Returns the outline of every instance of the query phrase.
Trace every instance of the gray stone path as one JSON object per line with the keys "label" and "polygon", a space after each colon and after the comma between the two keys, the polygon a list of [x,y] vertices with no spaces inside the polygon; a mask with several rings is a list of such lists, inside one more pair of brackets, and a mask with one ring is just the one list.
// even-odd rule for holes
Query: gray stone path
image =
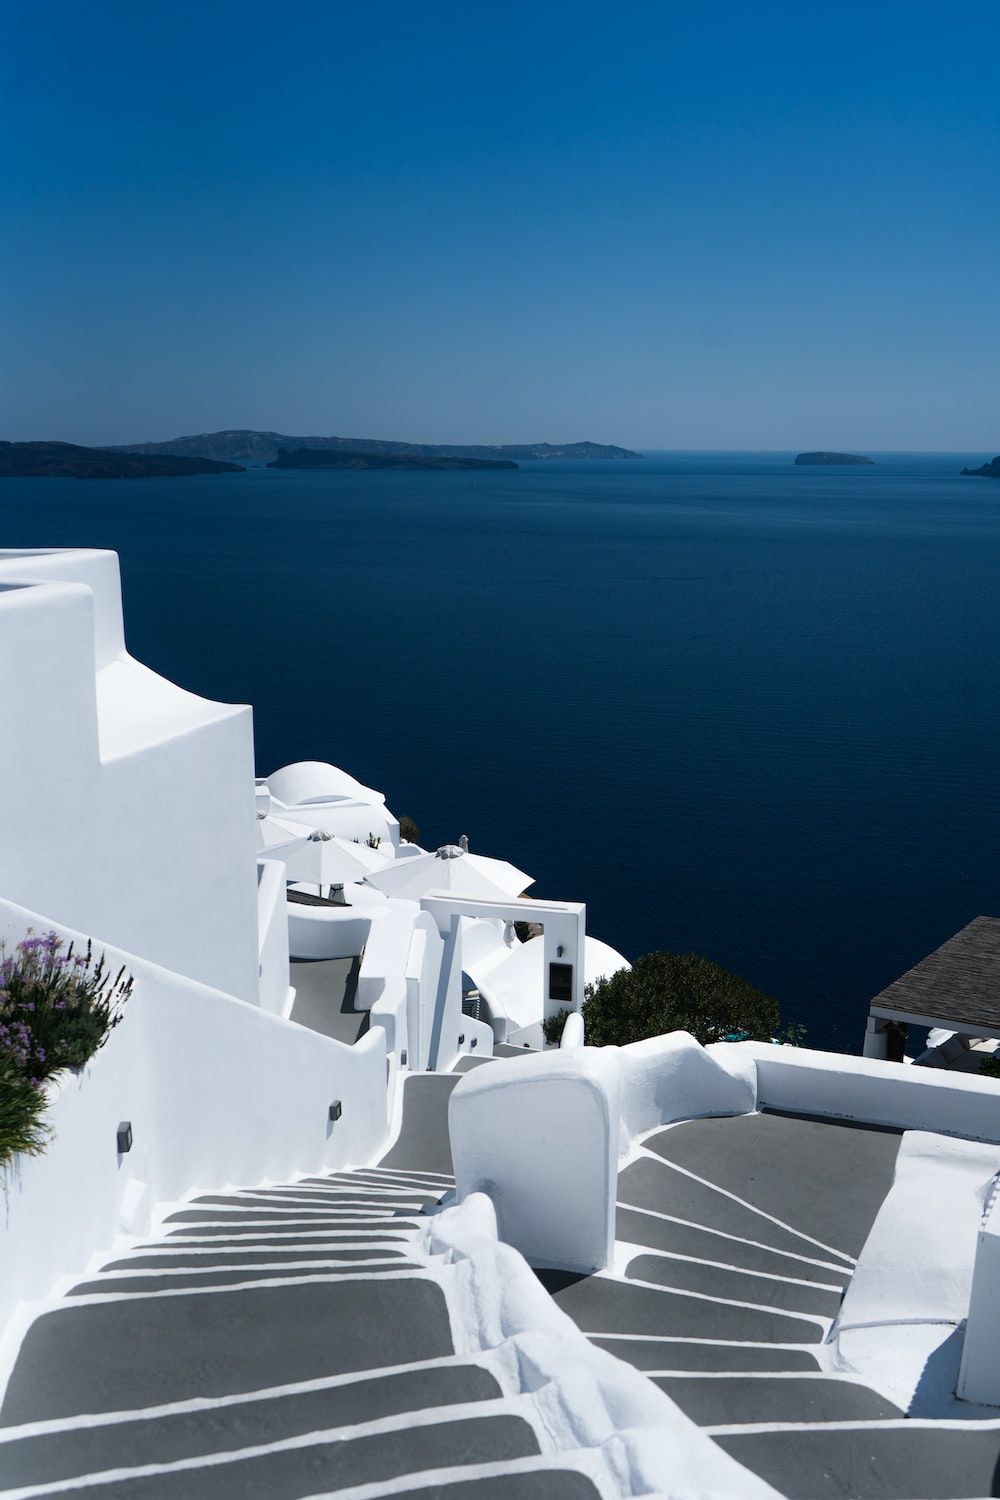
{"label": "gray stone path", "polygon": [[557,1302],[599,1346],[641,1369],[730,1454],[793,1500],[954,1500],[1000,1494],[1000,1426],[971,1421],[956,1429],[904,1421],[905,1413],[856,1379],[823,1373],[816,1354],[829,1329],[859,1253],[892,1180],[898,1133],[773,1113],[687,1122],[648,1138],[643,1154],[619,1175],[618,1240],[636,1247],[622,1276],[538,1272]]}
{"label": "gray stone path", "polygon": [[[80,1281],[57,1307],[34,1321],[23,1342],[0,1414],[0,1492],[31,1486],[93,1500],[297,1500],[371,1483],[410,1500],[592,1500],[598,1489],[565,1455],[546,1451],[548,1439],[526,1396],[505,1392],[489,1361],[456,1356],[443,1288],[417,1249],[422,1218],[452,1186],[446,1117],[454,1076],[415,1075],[406,1081],[403,1131],[379,1166],[242,1191],[206,1194],[171,1213],[156,1237]],[[694,1122],[661,1132],[620,1176],[619,1238],[634,1247],[623,1276],[538,1273],[557,1302],[597,1345],[641,1370],[728,1453],[793,1500],[966,1500],[1000,1493],[1000,1426],[985,1421],[946,1427],[913,1421],[859,1381],[824,1373],[817,1355],[891,1175],[898,1136],[768,1115]]]}
{"label": "gray stone path", "polygon": [[0,1492],[35,1485],[82,1500],[291,1500],[413,1478],[412,1495],[426,1500],[592,1500],[598,1493],[590,1478],[546,1451],[545,1430],[518,1393],[507,1393],[487,1365],[456,1356],[443,1288],[416,1250],[423,1214],[452,1186],[445,1114],[454,1078],[420,1074],[406,1081],[402,1135],[380,1166],[246,1191],[204,1194],[169,1216],[156,1239],[114,1259],[72,1288],[60,1305],[36,1319],[24,1338],[0,1413]]}

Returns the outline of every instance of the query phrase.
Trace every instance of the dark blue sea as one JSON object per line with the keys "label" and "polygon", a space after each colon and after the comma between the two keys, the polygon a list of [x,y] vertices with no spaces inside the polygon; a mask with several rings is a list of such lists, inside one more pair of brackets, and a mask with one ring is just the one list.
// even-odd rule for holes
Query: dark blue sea
{"label": "dark blue sea", "polygon": [[154,668],[202,695],[254,704],[259,772],[299,758],[329,759],[385,791],[395,812],[413,815],[431,847],[467,832],[474,850],[511,858],[537,877],[536,895],[587,900],[589,929],[633,957],[656,947],[704,952],[778,996],[785,1018],[805,1023],[810,1044],[859,1051],[868,998],[973,916],[1000,913],[998,754],[1000,726],[1000,484],[957,474],[991,455],[880,454],[873,469],[799,469],[789,454],[664,453],[625,463],[525,463],[518,472],[275,473],[122,482],[4,481],[0,485],[3,546],[111,546],[122,556],[129,649]]}

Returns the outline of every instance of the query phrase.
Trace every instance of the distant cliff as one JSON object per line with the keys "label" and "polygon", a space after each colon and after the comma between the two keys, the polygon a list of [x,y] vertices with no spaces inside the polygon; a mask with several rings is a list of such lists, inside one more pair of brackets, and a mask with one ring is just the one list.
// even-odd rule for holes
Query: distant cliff
{"label": "distant cliff", "polygon": [[132,454],[52,441],[0,442],[0,478],[69,477],[84,479],[119,479],[180,476],[227,472],[244,472],[242,466],[201,457]]}
{"label": "distant cliff", "polygon": [[193,456],[261,465],[273,463],[280,450],[310,449],[393,456],[438,457],[508,460],[561,459],[571,460],[640,459],[643,455],[624,448],[587,442],[556,445],[546,443],[494,445],[415,444],[402,441],[290,435],[269,431],[245,430],[225,430],[162,441],[117,446],[115,452]]}
{"label": "distant cliff", "polygon": [[276,459],[266,467],[282,469],[365,469],[498,470],[515,470],[520,466],[511,460],[481,459],[465,457],[375,454],[345,450],[332,450],[303,448],[291,450],[281,448]]}
{"label": "distant cliff", "polygon": [[795,465],[816,465],[827,466],[850,465],[872,465],[875,461],[868,457],[851,454],[820,451],[822,452],[806,452],[798,454],[794,461]]}
{"label": "distant cliff", "polygon": [[991,461],[975,469],[965,467],[960,471],[962,476],[974,476],[1000,479],[1000,454]]}

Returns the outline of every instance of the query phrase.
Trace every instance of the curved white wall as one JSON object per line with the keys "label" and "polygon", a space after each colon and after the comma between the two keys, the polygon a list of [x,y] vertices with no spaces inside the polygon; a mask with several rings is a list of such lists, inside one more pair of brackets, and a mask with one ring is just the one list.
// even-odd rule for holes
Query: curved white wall
{"label": "curved white wall", "polygon": [[483,1191],[494,1201],[500,1236],[535,1265],[588,1273],[609,1265],[613,1254],[618,1160],[620,1072],[617,1049],[576,1048],[535,1054],[521,1059],[500,1059],[461,1078],[449,1100],[449,1127],[459,1200]]}
{"label": "curved white wall", "polygon": [[319,800],[343,798],[354,798],[373,804],[385,802],[384,794],[366,786],[348,773],[328,763],[315,761],[304,761],[287,765],[267,776],[268,787],[273,795],[288,806]]}

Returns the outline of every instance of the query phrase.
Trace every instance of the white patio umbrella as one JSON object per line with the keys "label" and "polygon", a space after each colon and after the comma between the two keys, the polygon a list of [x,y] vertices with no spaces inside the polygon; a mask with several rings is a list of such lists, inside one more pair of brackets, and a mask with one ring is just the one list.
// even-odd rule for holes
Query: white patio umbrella
{"label": "white patio umbrella", "polygon": [[258,856],[265,857],[283,858],[286,851],[306,840],[309,830],[303,825],[270,814],[258,818],[256,826]]}
{"label": "white patio umbrella", "polygon": [[313,829],[284,855],[287,880],[323,887],[355,882],[379,872],[388,862],[386,857],[370,847],[339,838],[322,829]]}
{"label": "white patio umbrella", "polygon": [[534,879],[505,861],[472,854],[456,845],[445,845],[434,853],[395,861],[384,869],[370,874],[366,879],[389,896],[417,900],[432,889],[443,889],[468,897],[507,902],[519,896]]}

